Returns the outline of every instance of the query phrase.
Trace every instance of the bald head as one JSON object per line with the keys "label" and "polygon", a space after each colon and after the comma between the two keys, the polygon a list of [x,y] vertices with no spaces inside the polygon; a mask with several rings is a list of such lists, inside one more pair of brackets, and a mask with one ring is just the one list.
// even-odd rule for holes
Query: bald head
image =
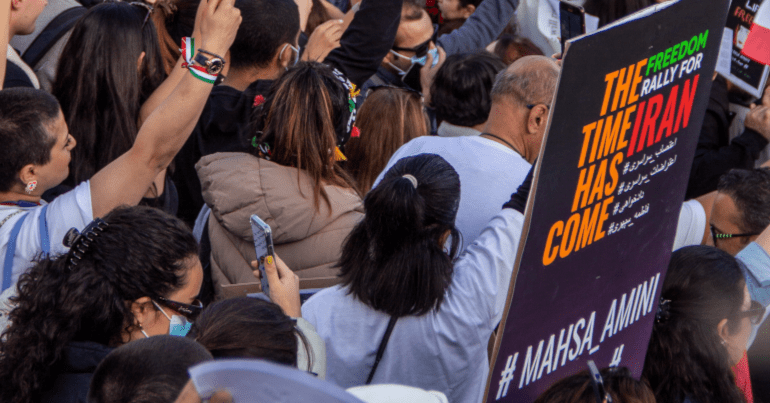
{"label": "bald head", "polygon": [[559,68],[553,59],[545,56],[534,55],[520,58],[503,71],[498,74],[491,93],[493,103],[500,102],[506,100],[526,104],[542,104],[551,105],[559,73]]}

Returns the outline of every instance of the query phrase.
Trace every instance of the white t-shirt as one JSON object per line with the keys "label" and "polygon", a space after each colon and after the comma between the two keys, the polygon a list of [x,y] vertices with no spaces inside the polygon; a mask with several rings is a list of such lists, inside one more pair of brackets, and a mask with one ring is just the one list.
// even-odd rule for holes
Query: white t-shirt
{"label": "white t-shirt", "polygon": [[461,196],[456,221],[456,225],[463,238],[462,250],[468,247],[480,234],[494,216],[498,214],[504,203],[510,200],[511,196],[525,179],[532,166],[522,156],[507,146],[485,137],[473,136],[446,138],[431,136],[422,136],[412,140],[397,150],[375,182],[374,187],[378,185],[385,173],[399,160],[405,157],[426,153],[436,154],[444,158],[456,171],[460,177]]}
{"label": "white t-shirt", "polygon": [[[0,282],[4,275],[4,269],[2,263],[4,261],[11,233],[14,226],[25,214],[30,214],[23,223],[17,239],[14,257],[11,286],[15,285],[20,275],[34,264],[33,262],[42,252],[42,244],[39,225],[40,215],[43,210],[43,206],[24,208],[0,205],[0,222],[20,210],[25,211],[12,217],[0,227]],[[54,255],[66,253],[68,249],[61,243],[65,235],[73,227],[81,230],[93,220],[90,186],[90,181],[85,181],[74,189],[60,196],[48,205],[46,216],[50,245],[50,253]]]}
{"label": "white t-shirt", "polygon": [[676,250],[685,246],[698,245],[702,244],[705,229],[707,224],[705,211],[702,205],[695,199],[684,202],[681,209],[677,227],[673,250]]}
{"label": "white t-shirt", "polygon": [[[507,295],[524,219],[522,214],[511,209],[503,209],[489,222],[476,242],[469,246],[456,262],[452,281],[439,310],[420,316],[406,316],[398,319],[372,381],[373,384],[393,383],[440,391],[445,394],[450,402],[477,402],[481,400],[489,370],[487,343],[505,308],[505,297],[501,300],[498,295]],[[338,285],[318,292],[302,306],[302,316],[314,326],[326,345],[327,380],[345,388],[363,385],[373,365],[376,353],[389,321],[389,315],[372,309],[348,293],[348,289]]]}

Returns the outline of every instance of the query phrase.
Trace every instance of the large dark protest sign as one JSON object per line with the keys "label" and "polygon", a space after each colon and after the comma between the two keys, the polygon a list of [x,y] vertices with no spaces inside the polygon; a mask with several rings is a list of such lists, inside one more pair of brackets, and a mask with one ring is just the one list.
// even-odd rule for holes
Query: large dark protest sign
{"label": "large dark protest sign", "polygon": [[749,58],[741,53],[751,28],[752,23],[761,3],[761,0],[732,0],[730,5],[722,39],[722,45],[723,49],[717,67],[717,71],[742,89],[756,97],[761,97],[770,71],[768,67]]}
{"label": "large dark protest sign", "polygon": [[501,326],[502,336],[498,339],[487,389],[486,402],[529,402],[557,380],[587,368],[586,360],[594,360],[599,367],[624,366],[640,377],[660,291],[673,245],[678,218],[709,95],[729,0],[683,0],[658,6],[658,10],[573,41],[565,57],[532,192],[530,196],[518,263],[512,280],[507,313]]}

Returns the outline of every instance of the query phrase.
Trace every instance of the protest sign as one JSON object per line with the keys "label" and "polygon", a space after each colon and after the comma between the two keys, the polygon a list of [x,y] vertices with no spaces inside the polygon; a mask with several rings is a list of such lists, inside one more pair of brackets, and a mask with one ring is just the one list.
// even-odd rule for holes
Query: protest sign
{"label": "protest sign", "polygon": [[626,366],[635,377],[640,377],[662,284],[672,249],[675,232],[695,149],[708,100],[729,0],[683,0],[637,14],[611,27],[574,40],[564,59],[558,87],[527,208],[520,253],[508,297],[508,310],[500,326],[502,334],[497,340],[485,402],[529,402],[559,379],[586,369],[586,360],[594,360],[599,367]]}
{"label": "protest sign", "polygon": [[744,46],[755,16],[762,0],[733,0],[730,5],[722,39],[722,48],[717,66],[718,72],[737,86],[755,97],[760,98],[765,87],[770,70],[767,66],[752,60],[741,52]]}

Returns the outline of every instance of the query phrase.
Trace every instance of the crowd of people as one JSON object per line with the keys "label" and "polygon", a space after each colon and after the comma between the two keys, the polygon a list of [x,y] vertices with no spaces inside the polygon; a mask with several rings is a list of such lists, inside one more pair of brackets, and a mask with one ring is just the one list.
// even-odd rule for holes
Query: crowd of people
{"label": "crowd of people", "polygon": [[[171,402],[228,401],[228,393],[198,397],[187,369],[203,362],[228,358],[262,359],[314,375],[369,402],[480,402],[489,376],[489,342],[502,318],[524,222],[524,213],[560,72],[557,38],[534,27],[551,0],[347,0],[0,0],[0,45],[8,48],[0,65],[0,402]],[[623,367],[591,368],[554,383],[536,402],[638,402],[709,403],[770,402],[770,330],[765,319],[770,301],[770,162],[758,160],[770,137],[770,91],[757,101],[715,74],[665,279],[640,380]],[[655,3],[648,0],[586,0],[584,5],[595,29]],[[250,218],[255,215],[270,225],[274,254],[257,256]],[[269,284],[269,299],[232,295],[259,291],[262,279]],[[745,108],[745,119],[732,119],[733,108]]]}

